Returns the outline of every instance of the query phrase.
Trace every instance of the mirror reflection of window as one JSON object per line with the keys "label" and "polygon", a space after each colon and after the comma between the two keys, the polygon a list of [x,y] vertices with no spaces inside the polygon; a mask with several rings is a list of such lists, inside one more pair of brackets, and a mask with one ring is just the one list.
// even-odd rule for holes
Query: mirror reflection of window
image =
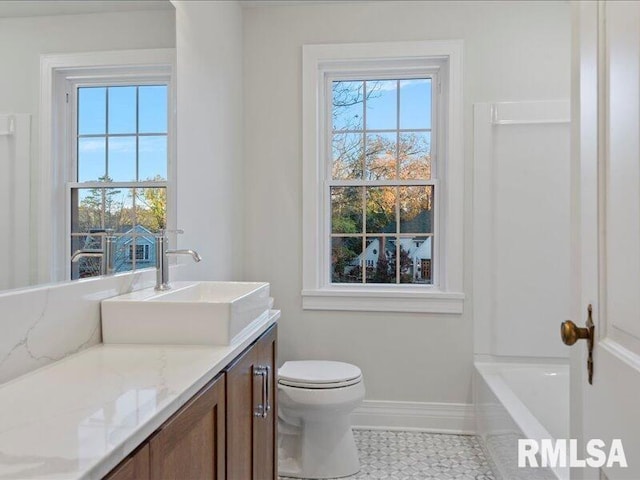
{"label": "mirror reflection of window", "polygon": [[[168,153],[168,84],[141,84],[127,85],[100,85],[78,86],[75,93],[77,101],[74,138],[76,182],[71,183],[71,253],[80,250],[104,250],[106,234],[113,236],[114,248],[113,268],[115,273],[149,267],[155,264],[154,234],[166,227],[166,200]],[[71,279],[100,275],[100,258],[84,258],[71,266]]]}

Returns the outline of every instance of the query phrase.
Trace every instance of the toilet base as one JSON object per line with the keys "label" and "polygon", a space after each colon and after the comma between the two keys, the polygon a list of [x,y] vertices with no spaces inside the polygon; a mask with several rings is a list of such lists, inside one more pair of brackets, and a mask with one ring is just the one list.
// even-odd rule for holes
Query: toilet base
{"label": "toilet base", "polygon": [[319,479],[347,477],[358,473],[360,469],[359,457],[348,415],[333,416],[330,421],[314,422],[306,421],[303,427],[294,427],[284,424],[280,434],[279,449],[279,475],[283,476],[306,479]]}

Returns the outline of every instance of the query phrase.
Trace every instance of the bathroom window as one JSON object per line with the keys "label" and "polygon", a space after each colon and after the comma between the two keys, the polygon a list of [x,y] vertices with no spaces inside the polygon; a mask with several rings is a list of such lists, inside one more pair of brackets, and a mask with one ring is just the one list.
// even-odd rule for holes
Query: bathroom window
{"label": "bathroom window", "polygon": [[60,280],[97,276],[105,269],[99,256],[80,257],[78,262],[71,262],[72,255],[79,250],[95,255],[103,252],[109,242],[112,261],[109,266],[117,273],[155,266],[154,235],[162,228],[175,229],[175,49],[149,49],[46,55],[41,56],[41,152],[39,162],[40,181],[39,202],[41,211],[48,213],[38,218],[38,271],[43,279]]}
{"label": "bathroom window", "polygon": [[461,138],[461,42],[405,42],[378,44],[306,45],[303,51],[303,285],[303,305],[305,309],[400,311],[462,313],[462,224],[463,186]]}
{"label": "bathroom window", "polygon": [[434,144],[437,135],[434,106],[438,103],[436,88],[438,77],[434,74],[399,78],[327,79],[331,96],[330,131],[327,136],[327,161],[331,170],[327,183],[330,213],[330,279],[332,284],[433,284],[432,270],[424,271],[419,267],[424,260],[432,260],[437,249],[437,218],[435,206],[438,202],[437,171],[437,151]]}
{"label": "bathroom window", "polygon": [[[126,83],[104,84],[100,82],[75,86],[70,93],[73,116],[74,135],[72,149],[75,155],[74,172],[75,181],[69,183],[71,218],[70,245],[69,255],[80,250],[103,250],[106,243],[105,235],[113,236],[112,267],[115,273],[154,266],[156,252],[150,253],[149,246],[154,240],[154,234],[166,227],[166,203],[168,154],[168,107],[169,91],[167,83]],[[100,275],[101,258],[85,257],[76,262],[70,262],[71,279]]]}

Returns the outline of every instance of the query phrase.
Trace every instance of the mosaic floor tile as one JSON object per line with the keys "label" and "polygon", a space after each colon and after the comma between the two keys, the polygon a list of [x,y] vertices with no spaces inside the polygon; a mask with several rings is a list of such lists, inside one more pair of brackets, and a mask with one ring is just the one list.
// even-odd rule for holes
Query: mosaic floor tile
{"label": "mosaic floor tile", "polygon": [[347,478],[351,480],[377,479],[400,480],[495,480],[476,436],[440,434],[417,432],[368,430],[354,430],[354,435],[360,455],[361,471],[357,474]]}

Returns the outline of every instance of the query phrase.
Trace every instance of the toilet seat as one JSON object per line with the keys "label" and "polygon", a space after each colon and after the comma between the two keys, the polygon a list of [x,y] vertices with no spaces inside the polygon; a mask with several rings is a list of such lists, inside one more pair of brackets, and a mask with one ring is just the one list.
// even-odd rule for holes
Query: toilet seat
{"label": "toilet seat", "polygon": [[359,383],[362,379],[362,372],[358,367],[344,362],[326,361],[290,361],[284,363],[278,372],[280,385],[297,388],[318,389],[329,389],[346,387]]}

